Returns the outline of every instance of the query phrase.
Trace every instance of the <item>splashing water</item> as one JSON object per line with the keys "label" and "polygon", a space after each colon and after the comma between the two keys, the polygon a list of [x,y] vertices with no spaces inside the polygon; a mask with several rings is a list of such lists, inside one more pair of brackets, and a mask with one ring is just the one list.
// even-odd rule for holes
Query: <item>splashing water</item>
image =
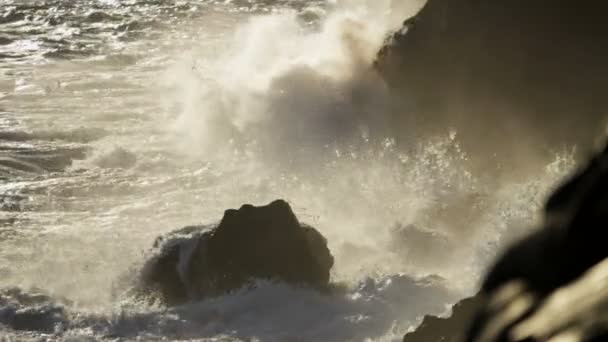
{"label": "splashing water", "polygon": [[[432,136],[411,146],[396,146],[388,112],[392,94],[372,66],[376,54],[390,33],[400,27],[402,19],[412,15],[420,4],[413,2],[397,7],[393,1],[346,1],[306,9],[316,14],[307,22],[301,11],[287,10],[251,19],[237,28],[224,53],[194,60],[194,74],[190,72],[189,64],[178,63],[164,80],[177,88],[171,108],[179,108],[175,129],[178,149],[190,158],[209,160],[243,172],[238,179],[239,187],[248,188],[233,204],[243,201],[266,202],[275,197],[285,197],[322,229],[339,258],[337,275],[351,279],[374,272],[440,272],[471,290],[490,255],[480,258],[478,250],[507,234],[515,238],[519,234],[507,232],[511,226],[530,227],[547,188],[572,168],[573,162],[570,155],[558,155],[553,168],[542,180],[505,179],[499,183],[485,184],[486,179],[470,172],[466,153],[459,148],[457,131],[443,136]],[[416,251],[414,234],[428,241],[426,250]],[[458,271],[464,264],[470,267],[466,280]],[[516,203],[525,192],[530,192],[521,204]],[[510,204],[528,208],[515,210]]]}
{"label": "splashing water", "polygon": [[177,64],[166,81],[175,85],[178,94],[170,100],[176,100],[182,108],[176,125],[179,132],[187,137],[185,151],[208,159],[211,153],[226,154],[226,150],[217,146],[262,149],[262,154],[285,157],[277,162],[293,162],[299,152],[313,149],[312,153],[319,153],[323,148],[335,144],[343,144],[371,136],[378,137],[388,134],[385,114],[388,101],[386,86],[371,66],[377,52],[389,33],[401,24],[394,17],[407,17],[409,13],[396,14],[389,1],[374,2],[374,6],[355,1],[308,9],[317,15],[308,20],[299,12],[291,10],[254,18],[237,28],[231,43],[224,53],[211,59],[197,59],[191,71],[188,63]]}
{"label": "splashing water", "polygon": [[[154,3],[86,2],[96,10],[79,14],[78,9],[67,10],[79,31],[45,27],[46,33],[36,33],[27,18],[10,23],[9,50],[21,45],[28,66],[17,59],[0,59],[0,66],[8,81],[0,80],[0,132],[5,138],[0,146],[0,287],[40,288],[58,298],[69,298],[67,323],[49,336],[134,339],[193,338],[216,340],[397,340],[422,314],[443,312],[447,304],[473,291],[488,262],[505,243],[524,234],[532,224],[548,190],[574,166],[570,152],[557,154],[553,163],[524,177],[512,177],[506,172],[492,181],[469,166],[467,152],[460,149],[458,132],[430,136],[405,146],[396,142],[389,112],[393,95],[371,65],[387,35],[420,7],[420,1],[348,1],[259,1]],[[317,227],[326,236],[337,263],[332,278],[345,289],[327,296],[278,284],[260,283],[258,289],[169,310],[138,305],[115,298],[124,288],[123,277],[138,267],[156,236],[182,226],[218,220],[224,210],[246,203],[263,204],[278,198],[290,201],[300,219]],[[0,331],[5,310],[27,304],[7,304],[0,294]],[[47,7],[61,11],[65,3],[48,1]],[[63,43],[43,36],[62,33]],[[19,43],[19,34],[30,30],[30,37]],[[13,4],[11,11],[31,11]]]}

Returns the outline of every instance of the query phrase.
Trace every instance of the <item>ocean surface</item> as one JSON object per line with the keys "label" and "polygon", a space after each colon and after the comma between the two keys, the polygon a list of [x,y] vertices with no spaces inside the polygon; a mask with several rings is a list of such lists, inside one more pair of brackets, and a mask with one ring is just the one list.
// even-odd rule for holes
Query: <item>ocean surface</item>
{"label": "ocean surface", "polygon": [[[534,223],[546,194],[573,166],[572,156],[561,154],[527,178],[502,177],[494,183],[468,169],[466,152],[458,146],[458,132],[452,131],[404,146],[396,144],[386,113],[392,94],[371,67],[376,54],[390,33],[419,8],[421,1],[382,1],[227,0],[223,1],[165,0],[0,0],[0,289],[0,340],[69,341],[193,340],[208,341],[397,341],[426,314],[443,314],[451,303],[474,292],[484,270],[504,244],[526,232]],[[261,281],[255,289],[170,309],[139,303],[125,295],[157,236],[184,226],[218,221],[227,208],[238,208],[242,203],[265,204],[280,197],[290,202],[300,220],[316,226],[326,237],[337,262],[331,278],[343,288],[332,295]]]}

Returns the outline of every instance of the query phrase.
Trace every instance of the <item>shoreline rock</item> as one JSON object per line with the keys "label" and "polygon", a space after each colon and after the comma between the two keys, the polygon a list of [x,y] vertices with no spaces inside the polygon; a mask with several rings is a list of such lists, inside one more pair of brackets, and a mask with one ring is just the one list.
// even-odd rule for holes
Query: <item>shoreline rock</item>
{"label": "shoreline rock", "polygon": [[608,73],[608,31],[604,17],[608,10],[608,3],[600,0],[516,0],[507,2],[496,0],[481,1],[469,0],[429,0],[416,16],[405,21],[403,29],[393,35],[379,53],[375,65],[393,92],[394,109],[392,126],[399,132],[408,132],[395,138],[410,143],[428,135],[444,134],[449,130],[455,130],[463,147],[485,173],[498,161],[508,159],[521,164],[512,171],[529,168],[532,161],[551,158],[553,152],[577,146],[578,158],[590,152],[603,132],[608,106],[604,83]]}
{"label": "shoreline rock", "polygon": [[334,260],[327,246],[327,241],[315,228],[299,222],[288,203],[281,199],[264,206],[243,205],[239,210],[227,210],[219,224],[212,226],[190,226],[161,237],[154,243],[158,253],[148,261],[142,270],[138,292],[157,297],[167,305],[175,305],[190,301],[222,295],[249,285],[253,279],[263,279],[280,281],[299,286],[307,286],[320,289],[327,288],[329,284],[330,272]]}

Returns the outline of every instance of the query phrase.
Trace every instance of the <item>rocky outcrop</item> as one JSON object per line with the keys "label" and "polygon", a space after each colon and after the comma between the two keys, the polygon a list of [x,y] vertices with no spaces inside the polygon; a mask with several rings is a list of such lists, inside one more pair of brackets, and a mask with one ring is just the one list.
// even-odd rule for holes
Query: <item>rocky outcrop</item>
{"label": "rocky outcrop", "polygon": [[593,139],[602,133],[608,106],[604,81],[608,75],[608,28],[605,22],[608,3],[601,0],[517,0],[511,1],[489,0],[429,0],[416,17],[405,21],[405,29],[394,35],[380,52],[376,65],[395,93],[394,127],[400,132],[407,132],[406,138],[435,133],[440,130],[456,129],[464,147],[480,160],[490,160],[485,166],[495,163],[491,156],[521,158],[523,165],[529,164],[531,158],[550,148],[568,147],[577,144],[582,150],[593,145]]}
{"label": "rocky outcrop", "polygon": [[156,296],[169,305],[179,304],[189,300],[205,298],[220,295],[247,286],[253,279],[268,279],[317,288],[324,288],[328,286],[333,258],[328,248],[326,239],[314,228],[299,222],[287,202],[279,200],[258,208],[247,204],[236,210],[227,210],[220,223],[215,226],[194,226],[185,228],[158,239],[155,244],[157,254],[144,266],[138,292]]}
{"label": "rocky outcrop", "polygon": [[481,303],[481,299],[477,297],[472,297],[463,300],[453,306],[451,316],[444,318],[433,316],[425,316],[419,327],[414,331],[409,333],[404,336],[403,342],[457,342],[463,339],[471,322]]}

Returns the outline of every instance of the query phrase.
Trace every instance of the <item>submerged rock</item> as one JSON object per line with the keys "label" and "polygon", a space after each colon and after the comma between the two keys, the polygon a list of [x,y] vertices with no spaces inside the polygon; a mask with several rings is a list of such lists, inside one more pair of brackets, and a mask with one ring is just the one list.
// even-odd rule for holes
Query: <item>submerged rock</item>
{"label": "submerged rock", "polygon": [[139,292],[158,296],[166,304],[173,305],[196,299],[200,299],[224,294],[248,285],[254,279],[268,279],[317,288],[326,288],[329,282],[330,272],[334,260],[328,248],[326,239],[314,228],[299,222],[288,203],[279,199],[265,206],[255,207],[247,204],[237,210],[231,209],[226,211],[220,223],[215,226],[195,226],[187,227],[160,238],[154,243],[158,253],[146,263],[142,272]]}
{"label": "submerged rock", "polygon": [[580,277],[566,285],[544,295],[540,294],[530,287],[525,279],[509,281],[496,290],[485,294],[485,303],[472,324],[472,329],[466,341],[475,342],[492,342],[496,341],[511,342],[523,341],[530,342],[544,341],[551,342],[571,341],[576,342],[596,342],[605,341],[608,336],[608,259],[594,266]]}
{"label": "submerged rock", "polygon": [[27,331],[47,333],[53,333],[66,327],[68,323],[67,313],[63,306],[54,299],[37,291],[29,292],[25,292],[17,288],[0,290],[0,325],[16,331]]}

